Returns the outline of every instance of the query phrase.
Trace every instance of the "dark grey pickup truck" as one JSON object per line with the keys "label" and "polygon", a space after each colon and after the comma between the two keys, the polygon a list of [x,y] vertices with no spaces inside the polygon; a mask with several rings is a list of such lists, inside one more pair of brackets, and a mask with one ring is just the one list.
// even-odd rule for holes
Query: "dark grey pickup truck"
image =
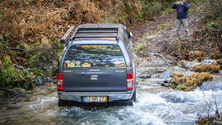
{"label": "dark grey pickup truck", "polygon": [[62,38],[60,42],[62,43],[66,43],[66,46],[60,58],[59,63],[57,78],[57,84],[59,100],[58,105],[60,106],[80,104],[101,104],[132,105],[136,100],[136,73],[134,64],[133,59],[133,55],[132,42],[130,39],[133,35],[121,24],[87,24],[81,25],[75,29],[73,25],[66,33]]}

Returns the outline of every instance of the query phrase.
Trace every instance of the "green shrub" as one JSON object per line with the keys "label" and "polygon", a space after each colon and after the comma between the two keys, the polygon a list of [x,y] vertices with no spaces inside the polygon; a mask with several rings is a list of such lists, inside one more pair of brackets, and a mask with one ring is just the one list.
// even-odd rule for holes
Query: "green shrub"
{"label": "green shrub", "polygon": [[142,50],[144,48],[144,44],[140,43],[135,45],[135,50],[138,51]]}
{"label": "green shrub", "polygon": [[12,89],[16,87],[19,88],[30,89],[32,87],[30,77],[26,77],[29,75],[28,71],[24,70],[19,70],[17,69],[12,65],[10,56],[3,56],[2,63],[2,67],[4,67],[0,69],[1,73],[0,71],[0,87],[9,88],[7,89]]}

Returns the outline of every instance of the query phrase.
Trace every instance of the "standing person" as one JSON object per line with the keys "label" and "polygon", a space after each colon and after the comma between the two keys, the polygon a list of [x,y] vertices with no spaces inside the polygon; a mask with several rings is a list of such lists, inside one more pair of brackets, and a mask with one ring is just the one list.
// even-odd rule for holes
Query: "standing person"
{"label": "standing person", "polygon": [[173,9],[177,9],[177,18],[176,25],[176,29],[178,40],[180,39],[181,24],[183,24],[183,25],[185,29],[186,34],[185,35],[185,39],[188,40],[190,35],[189,34],[188,24],[187,19],[187,12],[189,9],[189,5],[186,1],[185,3],[185,0],[179,0],[181,1],[176,1],[173,5],[172,7]]}

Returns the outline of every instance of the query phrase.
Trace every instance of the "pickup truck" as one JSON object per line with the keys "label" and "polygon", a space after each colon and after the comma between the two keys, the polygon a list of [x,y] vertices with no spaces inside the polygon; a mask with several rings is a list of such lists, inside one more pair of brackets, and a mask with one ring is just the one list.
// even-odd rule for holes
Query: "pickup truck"
{"label": "pickup truck", "polygon": [[120,24],[85,24],[77,27],[71,26],[59,42],[66,43],[66,47],[64,49],[59,61],[57,79],[58,99],[59,97],[58,105],[63,106],[79,104],[102,104],[109,105],[107,104],[122,105],[132,105],[136,100],[136,69],[133,60],[133,52],[132,41],[129,39],[132,37],[132,33],[128,31],[124,25]]}

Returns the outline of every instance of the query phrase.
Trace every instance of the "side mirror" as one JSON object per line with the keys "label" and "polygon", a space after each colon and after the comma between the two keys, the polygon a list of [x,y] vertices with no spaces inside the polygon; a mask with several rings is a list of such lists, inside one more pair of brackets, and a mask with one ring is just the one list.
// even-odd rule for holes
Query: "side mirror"
{"label": "side mirror", "polygon": [[129,33],[129,38],[132,38],[133,36],[133,35],[130,31]]}

